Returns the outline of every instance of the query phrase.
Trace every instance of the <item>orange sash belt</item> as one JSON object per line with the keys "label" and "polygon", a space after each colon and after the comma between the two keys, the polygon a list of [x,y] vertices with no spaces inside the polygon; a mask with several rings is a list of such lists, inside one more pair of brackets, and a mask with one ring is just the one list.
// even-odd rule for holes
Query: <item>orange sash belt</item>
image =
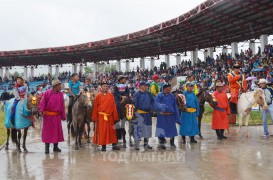
{"label": "orange sash belt", "polygon": [[57,116],[61,114],[59,112],[49,111],[44,111],[44,114],[50,116]]}
{"label": "orange sash belt", "polygon": [[103,115],[105,121],[108,121],[108,116],[111,116],[111,114],[109,114],[102,112],[98,112],[98,114]]}

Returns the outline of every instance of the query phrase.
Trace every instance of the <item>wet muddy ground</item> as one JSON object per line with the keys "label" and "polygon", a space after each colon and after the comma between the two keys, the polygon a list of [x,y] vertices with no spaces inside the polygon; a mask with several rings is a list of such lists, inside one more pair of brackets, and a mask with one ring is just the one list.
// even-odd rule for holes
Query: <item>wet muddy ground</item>
{"label": "wet muddy ground", "polygon": [[[197,179],[229,179],[273,179],[273,135],[266,139],[262,138],[263,130],[262,126],[250,127],[249,130],[250,138],[244,136],[240,137],[234,133],[238,128],[233,128],[232,132],[227,140],[217,140],[215,132],[211,130],[209,125],[203,124],[203,141],[196,137],[198,144],[190,144],[182,145],[180,136],[176,141],[177,149],[171,149],[167,142],[167,150],[160,150],[156,147],[158,143],[157,138],[150,139],[150,143],[153,147],[153,150],[145,150],[142,146],[140,151],[136,151],[128,146],[125,150],[123,147],[120,151],[112,151],[111,146],[107,147],[107,152],[98,151],[96,147],[90,144],[84,142],[79,151],[74,150],[74,142],[68,145],[67,141],[60,143],[61,153],[52,153],[52,147],[49,155],[44,155],[44,145],[41,141],[40,135],[41,131],[38,126],[35,130],[31,128],[28,134],[27,145],[29,153],[17,153],[16,149],[14,145],[10,145],[10,150],[1,149],[0,154],[0,179],[101,179],[105,180],[110,179],[117,180],[126,179],[173,179],[184,178]],[[67,138],[66,127],[66,122],[64,125],[65,138]]]}

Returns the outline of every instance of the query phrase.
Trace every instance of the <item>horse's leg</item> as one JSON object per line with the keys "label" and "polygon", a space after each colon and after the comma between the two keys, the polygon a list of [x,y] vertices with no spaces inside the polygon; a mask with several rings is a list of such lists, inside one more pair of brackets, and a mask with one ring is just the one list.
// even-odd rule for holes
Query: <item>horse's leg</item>
{"label": "horse's leg", "polygon": [[129,141],[130,147],[133,147],[132,137],[133,135],[133,124],[131,120],[129,123]]}
{"label": "horse's leg", "polygon": [[91,132],[90,122],[87,122],[87,137],[88,135],[87,143],[88,143],[92,142],[90,140],[90,130]]}
{"label": "horse's leg", "polygon": [[203,138],[201,131],[201,122],[203,114],[202,116],[202,114],[198,116],[198,123],[199,131],[199,135],[200,139],[204,139]]}
{"label": "horse's leg", "polygon": [[248,114],[246,115],[245,124],[245,128],[246,128],[245,132],[245,136],[248,137],[249,137],[248,130],[248,125],[250,114]]}
{"label": "horse's leg", "polygon": [[68,134],[68,143],[70,143],[70,132],[71,128],[70,130],[71,126],[71,123],[69,117],[68,120],[67,124]]}
{"label": "horse's leg", "polygon": [[83,132],[82,134],[83,130],[83,127],[85,127],[85,122],[83,126],[80,126],[79,130],[78,128],[79,140],[79,146],[82,146],[82,141],[81,143],[82,136]]}
{"label": "horse's leg", "polygon": [[239,114],[239,126],[238,135],[241,136],[242,122],[243,115]]}
{"label": "horse's leg", "polygon": [[7,129],[7,139],[5,147],[5,150],[8,150],[9,148],[9,141],[10,131],[11,133],[10,129]]}
{"label": "horse's leg", "polygon": [[126,148],[126,134],[125,125],[126,121],[124,118],[122,121],[122,132],[123,144],[123,148]]}
{"label": "horse's leg", "polygon": [[22,134],[21,135],[21,130],[18,130],[18,137],[17,150],[19,152],[21,152],[20,146],[20,142]]}
{"label": "horse's leg", "polygon": [[23,141],[23,146],[24,152],[28,152],[28,150],[26,148],[26,140],[28,129],[29,128],[25,128],[24,130]]}

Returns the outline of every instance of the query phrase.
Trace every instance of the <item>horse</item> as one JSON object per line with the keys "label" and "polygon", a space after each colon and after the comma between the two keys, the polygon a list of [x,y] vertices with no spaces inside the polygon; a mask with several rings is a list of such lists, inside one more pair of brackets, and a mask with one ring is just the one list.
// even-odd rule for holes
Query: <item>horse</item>
{"label": "horse", "polygon": [[256,104],[260,105],[263,109],[267,109],[267,104],[265,101],[265,97],[262,90],[261,89],[257,89],[257,90],[249,92],[243,93],[240,96],[238,100],[237,109],[237,111],[239,115],[239,133],[238,131],[239,136],[241,136],[242,122],[243,117],[245,117],[245,125],[246,127],[245,136],[248,137],[248,123],[250,115],[252,108],[253,105]]}
{"label": "horse", "polygon": [[15,110],[15,114],[14,125],[11,124],[10,117],[12,106],[15,99],[14,98],[6,102],[5,109],[5,124],[7,131],[7,141],[5,147],[6,150],[10,149],[9,148],[9,138],[11,134],[12,142],[16,144],[18,153],[19,152],[21,152],[20,144],[21,136],[22,136],[21,129],[24,129],[23,140],[23,146],[24,152],[29,152],[26,148],[26,140],[28,128],[33,125],[34,118],[33,118],[35,113],[36,114],[38,110],[37,105],[36,97],[32,96],[33,95],[29,95],[24,99],[20,100],[17,105]]}
{"label": "horse", "polygon": [[202,140],[203,138],[201,131],[201,123],[202,119],[205,109],[205,102],[207,102],[213,105],[214,106],[215,106],[217,102],[213,100],[213,97],[207,90],[200,88],[200,92],[196,95],[198,99],[199,103],[200,111],[198,117],[199,134],[199,136]]}
{"label": "horse", "polygon": [[133,125],[131,121],[127,118],[126,113],[126,105],[129,104],[133,104],[133,102],[131,98],[125,98],[120,104],[120,110],[121,124],[121,128],[117,130],[118,139],[122,139],[123,141],[123,148],[126,148],[126,133],[125,126],[126,120],[129,121],[129,139],[130,147],[133,147],[132,136],[133,138]]}
{"label": "horse", "polygon": [[92,93],[86,92],[87,99],[89,99],[88,105],[86,107],[86,112],[85,123],[87,126],[87,131],[84,125],[83,129],[83,133],[87,135],[86,140],[87,138],[87,143],[88,143],[92,142],[90,140],[90,133],[91,129],[90,124],[92,121],[93,104],[95,97],[95,93]]}
{"label": "horse", "polygon": [[[88,106],[89,102],[89,100],[85,94],[81,92],[80,94],[76,96],[75,102],[72,108],[72,117],[71,134],[72,136],[75,140],[75,150],[79,150],[79,144],[81,147],[81,140],[83,128],[85,124],[86,112],[86,107]],[[69,135],[68,134],[70,140],[70,133]]]}

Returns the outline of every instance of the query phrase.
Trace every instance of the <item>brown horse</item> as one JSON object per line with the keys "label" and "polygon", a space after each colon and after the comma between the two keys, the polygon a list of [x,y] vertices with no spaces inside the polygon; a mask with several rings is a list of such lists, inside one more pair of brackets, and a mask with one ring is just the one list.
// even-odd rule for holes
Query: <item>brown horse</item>
{"label": "brown horse", "polygon": [[199,134],[199,136],[202,140],[203,138],[201,131],[201,122],[205,109],[205,102],[207,102],[211,104],[211,102],[214,107],[216,102],[217,101],[213,101],[213,99],[212,95],[209,93],[210,92],[204,89],[200,89],[200,91],[197,95],[197,96],[199,103],[200,110],[198,118]]}
{"label": "brown horse", "polygon": [[[89,100],[86,95],[81,92],[80,94],[76,96],[75,102],[72,108],[72,118],[71,133],[72,136],[75,140],[75,150],[79,150],[79,144],[81,147],[81,140],[83,128],[85,124],[86,110],[86,108],[89,102]],[[70,138],[70,133],[69,136]]]}

